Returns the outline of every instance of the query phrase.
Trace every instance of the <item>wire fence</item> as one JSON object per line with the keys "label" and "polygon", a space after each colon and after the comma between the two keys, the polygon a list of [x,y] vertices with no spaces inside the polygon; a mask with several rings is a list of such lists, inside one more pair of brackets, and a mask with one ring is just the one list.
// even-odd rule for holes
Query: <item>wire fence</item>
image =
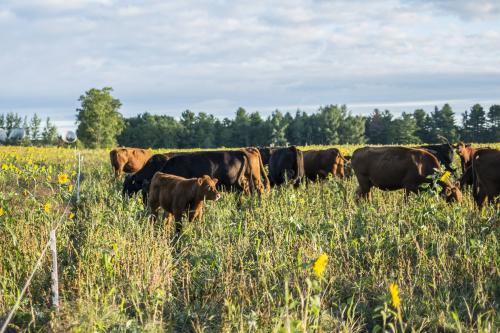
{"label": "wire fence", "polygon": [[52,304],[57,312],[59,307],[58,273],[56,238],[56,232],[62,225],[68,212],[72,199],[76,195],[77,204],[80,200],[81,170],[81,164],[83,157],[80,152],[77,152],[78,167],[77,178],[77,185],[73,190],[66,204],[62,214],[55,224],[51,228],[48,238],[36,263],[24,285],[14,305],[9,313],[0,330],[0,333],[6,332],[8,326],[19,306],[35,274],[42,264],[42,261],[50,247],[52,254],[52,269],[51,276]]}

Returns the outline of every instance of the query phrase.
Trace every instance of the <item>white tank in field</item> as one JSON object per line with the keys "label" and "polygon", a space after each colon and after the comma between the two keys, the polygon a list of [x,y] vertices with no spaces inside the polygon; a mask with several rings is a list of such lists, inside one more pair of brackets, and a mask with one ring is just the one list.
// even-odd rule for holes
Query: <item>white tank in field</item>
{"label": "white tank in field", "polygon": [[1,128],[0,129],[0,143],[4,143],[6,142],[8,137],[7,135],[7,131],[5,129]]}
{"label": "white tank in field", "polygon": [[22,140],[25,136],[25,130],[22,128],[13,128],[10,132],[8,138],[11,141],[18,141]]}
{"label": "white tank in field", "polygon": [[62,137],[63,141],[67,143],[72,143],[76,142],[77,138],[76,134],[75,132],[70,130],[71,131],[67,131]]}

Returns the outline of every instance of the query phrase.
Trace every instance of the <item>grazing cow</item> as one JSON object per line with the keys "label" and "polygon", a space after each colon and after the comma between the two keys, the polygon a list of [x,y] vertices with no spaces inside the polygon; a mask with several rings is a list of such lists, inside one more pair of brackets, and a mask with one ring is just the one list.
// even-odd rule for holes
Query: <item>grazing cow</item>
{"label": "grazing cow", "polygon": [[235,151],[211,151],[197,152],[175,156],[167,161],[160,171],[166,173],[188,178],[200,177],[204,175],[208,175],[219,180],[217,184],[219,188],[235,189],[241,190],[246,194],[251,194],[254,187],[251,172],[249,160],[245,152],[239,150]]}
{"label": "grazing cow", "polygon": [[151,157],[141,169],[137,172],[135,174],[127,175],[124,181],[123,188],[123,194],[130,196],[136,193],[142,189],[144,181],[150,182],[155,173],[160,170],[165,164],[168,161],[169,157],[164,154],[156,154]]}
{"label": "grazing cow", "polygon": [[252,147],[242,149],[247,155],[250,164],[251,174],[252,179],[256,190],[261,194],[265,192],[270,192],[270,184],[262,160],[261,155],[258,149],[253,147]]}
{"label": "grazing cow", "polygon": [[453,146],[447,142],[443,144],[424,145],[414,148],[425,150],[434,155],[445,168],[448,172],[455,173],[455,169],[451,167],[453,160]]}
{"label": "grazing cow", "polygon": [[[371,200],[370,189],[374,186],[389,191],[401,189],[405,189],[405,199],[412,192],[418,192],[421,184],[432,182],[427,177],[435,173],[440,166],[439,162],[434,155],[422,149],[416,149],[401,147],[365,147],[357,149],[353,154],[351,163],[358,181],[359,185],[357,192],[358,197],[363,197]],[[462,194],[457,186],[453,185],[448,179],[438,181],[448,202],[456,200],[460,202],[462,199]]]}
{"label": "grazing cow", "polygon": [[345,160],[344,167],[344,176],[347,178],[349,178],[353,176],[353,173],[351,161],[352,157],[350,155],[346,155],[345,157],[344,155]]}
{"label": "grazing cow", "polygon": [[496,149],[486,148],[478,149],[473,156],[472,161],[472,168],[474,181],[473,182],[473,195],[476,203],[479,208],[481,208],[487,199],[489,203],[493,203],[500,194],[500,151]]}
{"label": "grazing cow", "polygon": [[464,144],[463,142],[459,142],[456,146],[457,152],[460,158],[461,162],[462,175],[460,181],[460,188],[463,189],[466,185],[471,186],[473,185],[472,158],[477,149],[471,147],[470,144]]}
{"label": "grazing cow", "polygon": [[290,147],[274,149],[271,154],[269,161],[269,176],[271,185],[282,185],[287,179],[294,184],[295,188],[300,185],[304,176],[304,162],[303,153],[295,145]]}
{"label": "grazing cow", "polygon": [[311,150],[303,152],[304,162],[304,171],[307,178],[311,180],[323,179],[327,178],[329,174],[343,178],[344,178],[344,163],[346,160],[337,148],[329,148],[331,149],[319,150]]}
{"label": "grazing cow", "polygon": [[113,168],[114,172],[116,178],[120,178],[123,172],[128,173],[136,172],[141,169],[151,156],[152,154],[149,150],[134,148],[116,148],[110,151],[110,156],[111,164]]}
{"label": "grazing cow", "polygon": [[189,179],[173,175],[157,172],[152,179],[149,191],[148,199],[148,205],[152,213],[153,219],[157,221],[160,208],[164,209],[169,224],[175,218],[175,225],[177,234],[179,234],[182,226],[180,222],[184,213],[188,212],[189,222],[202,217],[204,200],[213,200],[217,201],[220,197],[220,195],[216,188],[217,179],[214,179],[207,175],[197,178],[191,178]]}

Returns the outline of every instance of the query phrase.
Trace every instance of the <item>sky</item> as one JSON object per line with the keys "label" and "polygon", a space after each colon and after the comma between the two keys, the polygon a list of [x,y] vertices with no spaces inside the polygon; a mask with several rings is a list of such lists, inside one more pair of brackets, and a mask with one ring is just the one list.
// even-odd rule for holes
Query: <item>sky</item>
{"label": "sky", "polygon": [[303,110],[313,112],[323,104],[346,104],[354,114],[368,114],[375,108],[388,109],[396,113],[421,108],[429,110],[448,101],[459,114],[477,102],[487,106],[500,102],[500,0],[374,0],[370,1],[352,0],[200,1],[116,0],[0,0],[0,113],[13,111],[25,115],[50,116],[62,130],[74,127],[78,99],[87,89],[111,86],[123,105],[120,111],[126,117],[146,112],[179,116],[183,110],[212,113],[219,117],[232,117],[239,106],[267,115],[277,108],[286,111]]}

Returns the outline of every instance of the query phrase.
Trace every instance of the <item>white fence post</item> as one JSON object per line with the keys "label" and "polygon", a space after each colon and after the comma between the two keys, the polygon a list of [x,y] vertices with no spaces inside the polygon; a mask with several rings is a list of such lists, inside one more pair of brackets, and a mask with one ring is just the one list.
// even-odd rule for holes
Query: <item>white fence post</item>
{"label": "white fence post", "polygon": [[56,233],[55,229],[50,231],[50,248],[52,256],[52,270],[51,274],[52,286],[52,304],[57,312],[59,309],[59,303],[58,280],[58,271],[57,254],[56,237]]}
{"label": "white fence post", "polygon": [[77,192],[76,194],[77,198],[77,202],[79,202],[80,198],[80,186],[81,168],[81,161],[82,159],[81,154],[82,153],[78,152],[78,167],[77,184]]}

